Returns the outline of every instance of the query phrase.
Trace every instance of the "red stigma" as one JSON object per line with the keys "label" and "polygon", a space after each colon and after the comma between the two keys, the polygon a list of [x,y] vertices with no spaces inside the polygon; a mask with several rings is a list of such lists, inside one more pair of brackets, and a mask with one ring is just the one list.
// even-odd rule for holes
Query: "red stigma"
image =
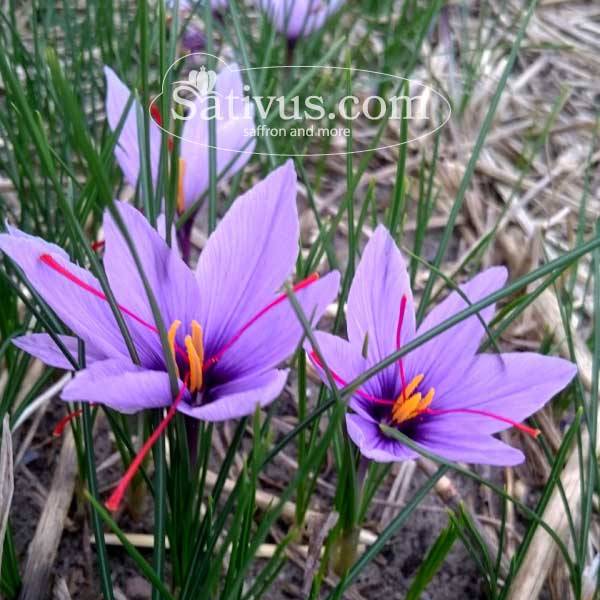
{"label": "red stigma", "polygon": [[[353,392],[368,401],[377,404],[389,406],[394,404],[394,401],[382,399],[371,395],[359,389],[358,389]],[[313,350],[308,354],[311,359],[319,368],[324,369],[324,365],[314,350]],[[339,376],[336,372],[329,368],[329,371],[336,382],[344,388],[348,385],[346,381]]]}
{"label": "red stigma", "polygon": [[[63,266],[58,263],[50,254],[40,254],[40,260],[45,264],[63,276],[70,281],[97,297],[107,302],[107,298],[104,293],[98,290],[75,275]],[[118,308],[125,314],[129,316],[136,321],[154,332],[158,333],[157,328],[153,325],[144,320],[125,307],[117,303]]]}
{"label": "red stigma", "polygon": [[541,433],[540,429],[533,428],[503,416],[484,410],[464,408],[462,409],[439,409],[441,410],[427,408],[423,413],[432,415],[457,414],[470,414],[487,417],[510,425],[522,432],[536,439]]}
{"label": "red stigma", "polygon": [[71,421],[79,416],[83,413],[83,409],[78,409],[69,413],[58,422],[54,428],[52,432],[52,437],[59,437],[63,434],[66,427]]}
{"label": "red stigma", "polygon": [[171,420],[175,416],[177,408],[182,399],[187,386],[187,377],[185,382],[183,383],[177,396],[172,403],[167,414],[145,442],[142,447],[129,466],[127,470],[108,500],[105,505],[109,511],[113,512],[117,510],[128,487],[141,465],[147,454],[162,434]]}
{"label": "red stigma", "polygon": [[[157,125],[162,128],[163,122],[161,113],[159,108],[155,101],[150,105],[150,113],[152,118]],[[167,140],[167,144],[169,152],[173,151],[174,144],[173,140],[170,135]]]}
{"label": "red stigma", "polygon": [[[204,370],[208,369],[221,359],[225,352],[234,345],[245,332],[257,321],[263,316],[282,302],[287,299],[287,293],[282,293],[257,313],[247,322],[231,337],[229,341],[224,344],[221,349],[214,354],[214,355],[204,362]],[[308,277],[294,285],[291,289],[295,292],[299,291],[316,282],[319,278],[318,273],[313,273]]]}
{"label": "red stigma", "polygon": [[95,241],[91,243],[91,246],[92,250],[97,251],[98,251],[104,248],[105,244],[105,241],[103,240],[98,240],[100,241]]}
{"label": "red stigma", "polygon": [[153,102],[150,107],[150,112],[151,116],[155,122],[158,126],[162,126],[162,117],[159,108],[155,102]]}
{"label": "red stigma", "polygon": [[[104,301],[108,301],[106,295],[81,279],[60,264],[49,254],[45,253],[40,255],[40,260],[45,264],[67,279],[81,288]],[[117,306],[121,312],[127,315],[154,333],[160,334],[157,328],[140,317],[123,305],[117,303]],[[187,354],[178,345],[175,350],[187,360]]]}

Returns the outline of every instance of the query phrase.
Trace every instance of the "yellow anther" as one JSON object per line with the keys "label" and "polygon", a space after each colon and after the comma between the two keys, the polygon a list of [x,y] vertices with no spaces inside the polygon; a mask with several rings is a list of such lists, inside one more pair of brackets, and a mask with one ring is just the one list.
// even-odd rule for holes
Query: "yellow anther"
{"label": "yellow anther", "polygon": [[192,319],[192,339],[193,345],[199,358],[202,364],[204,361],[203,335],[202,328],[198,322]]}
{"label": "yellow anther", "polygon": [[189,366],[190,382],[189,389],[193,392],[200,390],[202,386],[203,379],[202,362],[194,346],[192,336],[189,335],[185,337],[185,344],[189,361]]}
{"label": "yellow anther", "polygon": [[405,400],[410,398],[414,392],[423,380],[425,375],[419,374],[413,378],[413,379],[406,387],[401,393],[401,398]]}
{"label": "yellow anther", "polygon": [[433,399],[435,391],[434,388],[430,388],[424,398],[420,392],[415,393],[415,391],[422,382],[424,378],[424,374],[418,374],[413,379],[400,394],[396,400],[392,408],[392,421],[397,424],[400,424],[419,415],[428,408]]}
{"label": "yellow anther", "polygon": [[180,320],[175,320],[171,325],[168,331],[168,341],[172,356],[175,362],[176,367],[178,376],[179,376],[179,372],[177,368],[176,356],[175,349],[175,339],[178,328],[182,325]]}
{"label": "yellow anther", "polygon": [[178,213],[181,214],[185,211],[184,185],[184,177],[186,168],[186,164],[184,159],[180,157],[178,163],[178,180],[177,201],[177,205]]}
{"label": "yellow anther", "polygon": [[430,388],[428,392],[421,402],[419,407],[420,411],[422,411],[428,408],[432,401],[435,393],[435,389],[434,388]]}
{"label": "yellow anther", "polygon": [[420,393],[418,393],[411,396],[406,401],[396,401],[392,409],[392,417],[394,421],[400,423],[409,419],[417,412],[422,397]]}

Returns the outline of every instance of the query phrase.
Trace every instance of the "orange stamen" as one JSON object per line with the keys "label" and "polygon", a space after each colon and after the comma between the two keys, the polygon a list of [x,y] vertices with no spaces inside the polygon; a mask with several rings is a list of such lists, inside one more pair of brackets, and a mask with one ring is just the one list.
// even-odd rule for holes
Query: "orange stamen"
{"label": "orange stamen", "polygon": [[187,385],[184,381],[177,396],[171,405],[167,414],[163,419],[144,444],[129,466],[127,470],[108,500],[105,504],[108,510],[113,512],[117,510],[128,487],[141,465],[147,454],[162,434],[171,420],[175,416],[177,408],[183,397]]}
{"label": "orange stamen", "polygon": [[177,331],[181,324],[181,320],[175,320],[171,325],[168,331],[167,338],[168,336],[168,342],[175,364],[178,378],[179,376],[179,370],[176,363],[175,356],[176,347],[176,343],[175,339]]}
{"label": "orange stamen", "polygon": [[399,424],[414,418],[425,411],[432,402],[435,392],[434,388],[430,388],[424,398],[421,393],[415,391],[422,382],[424,378],[424,374],[418,374],[407,386],[403,386],[402,391],[394,403],[392,410],[392,421]]}
{"label": "orange stamen", "polygon": [[187,351],[189,360],[190,386],[190,391],[193,392],[200,390],[202,387],[203,380],[202,361],[199,356],[193,343],[192,336],[189,335],[185,337],[185,344]]}

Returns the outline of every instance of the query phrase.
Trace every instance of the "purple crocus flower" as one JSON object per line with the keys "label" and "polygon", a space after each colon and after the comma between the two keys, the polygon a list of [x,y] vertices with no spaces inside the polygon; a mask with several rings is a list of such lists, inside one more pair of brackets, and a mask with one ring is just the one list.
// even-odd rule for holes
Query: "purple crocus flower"
{"label": "purple crocus flower", "polygon": [[[535,436],[539,432],[518,423],[540,408],[569,383],[576,373],[576,366],[565,360],[529,352],[494,354],[476,354],[485,330],[477,315],[473,315],[413,350],[394,364],[379,372],[354,393],[349,404],[353,412],[346,415],[347,432],[364,456],[379,462],[401,461],[419,456],[412,449],[383,433],[379,424],[395,427],[425,449],[453,461],[499,465],[514,465],[525,460],[522,452],[499,441],[491,435],[512,425]],[[342,387],[416,337],[431,329],[468,306],[467,302],[455,291],[427,315],[422,324],[416,329],[413,299],[405,263],[394,241],[383,226],[379,226],[366,247],[350,290],[347,306],[347,331],[349,341],[323,332],[315,333],[323,357],[338,386]],[[507,274],[504,267],[494,267],[484,271],[462,286],[461,290],[472,304],[503,287]],[[323,381],[327,382],[322,366],[314,351],[308,348],[309,354]],[[488,323],[494,313],[494,306],[481,310],[479,317]]]}
{"label": "purple crocus flower", "polygon": [[[180,395],[173,400],[163,351],[144,287],[124,238],[109,214],[104,215],[105,247],[103,263],[110,284],[128,326],[141,363],[133,364],[115,319],[97,280],[86,270],[74,264],[60,247],[12,228],[0,237],[0,249],[20,267],[31,284],[71,331],[85,342],[86,368],[76,373],[61,394],[63,400],[99,403],[126,414],[144,409],[170,407],[169,420],[177,410],[191,417],[206,421],[221,421],[251,414],[257,406],[266,406],[281,394],[289,371],[276,368],[298,346],[303,330],[285,293],[277,292],[293,271],[298,251],[299,226],[296,205],[296,174],[291,160],[239,197],[206,244],[194,273],[181,259],[177,250],[169,247],[138,210],[129,205],[117,202],[118,210],[134,242],[168,330],[170,346],[178,368]],[[317,321],[336,294],[340,277],[335,271],[320,279],[314,275],[293,287],[305,312]],[[15,338],[15,345],[53,367],[73,369],[49,335],[38,333]],[[77,337],[61,336],[66,347],[77,357]]]}
{"label": "purple crocus flower", "polygon": [[[214,94],[221,107],[220,118],[215,118],[217,174],[230,177],[242,169],[248,161],[254,148],[255,139],[249,143],[245,130],[254,130],[254,114],[247,109],[243,94],[243,82],[236,64],[222,69],[217,75],[214,85]],[[209,186],[209,145],[208,120],[203,118],[206,98],[199,95],[194,102],[194,117],[185,121],[181,135],[177,208],[180,214],[199,199]],[[124,121],[115,150],[115,155],[127,182],[135,188],[140,174],[140,155],[137,119],[138,102],[134,99]],[[122,82],[111,68],[104,67],[107,82],[106,111],[109,125],[113,131],[118,127],[132,91]],[[149,127],[149,146],[152,177],[155,182],[158,172],[162,135],[159,127],[162,123],[157,104],[153,102]]]}
{"label": "purple crocus flower", "polygon": [[[202,14],[203,8],[203,3],[198,1],[190,0],[179,0],[179,9],[182,11],[190,11],[199,6],[200,14]],[[213,10],[221,10],[227,8],[228,4],[228,0],[211,0],[211,6]],[[166,5],[171,9],[175,8],[176,3],[175,0],[167,0]]]}
{"label": "purple crocus flower", "polygon": [[286,35],[293,42],[302,36],[307,36],[323,26],[327,19],[342,6],[345,0],[260,0],[260,5],[278,30]]}

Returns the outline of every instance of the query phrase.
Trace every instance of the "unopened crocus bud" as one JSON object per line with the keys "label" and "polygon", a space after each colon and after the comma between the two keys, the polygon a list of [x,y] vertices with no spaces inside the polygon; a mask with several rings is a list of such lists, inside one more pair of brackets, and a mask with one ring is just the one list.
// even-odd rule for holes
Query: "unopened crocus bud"
{"label": "unopened crocus bud", "polygon": [[342,6],[345,0],[260,0],[261,7],[278,30],[286,35],[290,41],[294,41],[301,37],[306,36],[321,28],[330,16]]}

